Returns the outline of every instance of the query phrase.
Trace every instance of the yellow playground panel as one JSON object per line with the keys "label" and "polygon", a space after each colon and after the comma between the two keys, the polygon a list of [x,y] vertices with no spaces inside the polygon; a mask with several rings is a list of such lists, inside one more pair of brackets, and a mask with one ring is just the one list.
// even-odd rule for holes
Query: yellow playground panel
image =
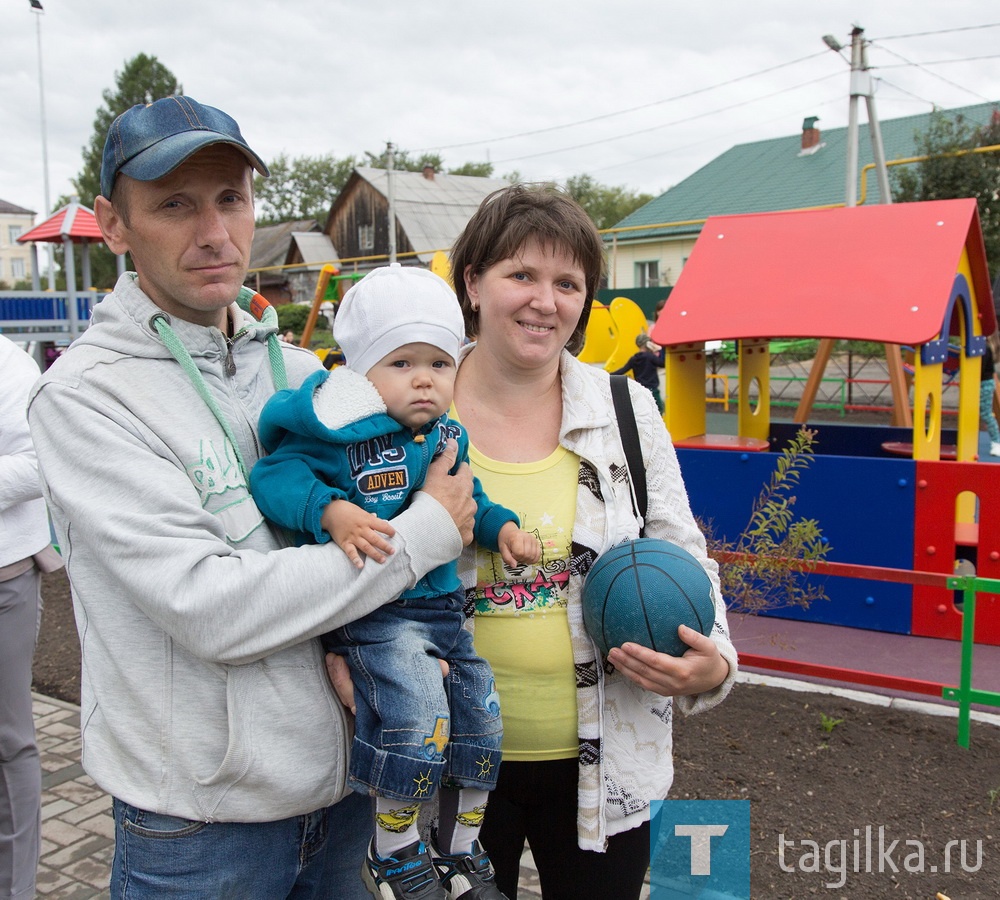
{"label": "yellow playground panel", "polygon": [[594,300],[587,327],[584,347],[579,355],[580,360],[587,363],[603,365],[606,370],[613,371],[623,366],[637,351],[636,339],[640,334],[648,331],[647,321],[641,308],[629,298],[615,297],[608,306]]}
{"label": "yellow playground panel", "polygon": [[429,265],[430,271],[442,278],[450,285],[454,286],[451,269],[450,262],[446,253],[441,250],[437,250],[434,254]]}

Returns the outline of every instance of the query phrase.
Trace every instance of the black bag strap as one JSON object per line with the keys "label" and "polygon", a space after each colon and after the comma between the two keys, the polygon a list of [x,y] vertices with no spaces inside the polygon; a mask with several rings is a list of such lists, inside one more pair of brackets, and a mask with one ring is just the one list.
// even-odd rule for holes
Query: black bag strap
{"label": "black bag strap", "polygon": [[611,393],[618,422],[620,435],[633,492],[633,509],[638,518],[644,523],[648,504],[646,476],[634,411],[631,401],[627,375],[612,375],[610,379]]}

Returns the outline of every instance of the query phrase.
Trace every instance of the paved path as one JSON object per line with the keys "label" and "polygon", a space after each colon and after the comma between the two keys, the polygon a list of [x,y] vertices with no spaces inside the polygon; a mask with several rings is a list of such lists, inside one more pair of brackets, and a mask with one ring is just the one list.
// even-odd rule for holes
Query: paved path
{"label": "paved path", "polygon": [[[84,772],[80,763],[79,707],[35,693],[33,707],[43,775],[41,860],[37,878],[37,896],[50,900],[107,900],[110,867],[113,853],[114,831],[110,797],[100,790]],[[529,851],[523,859],[519,900],[541,900],[537,876]]]}
{"label": "paved path", "polygon": [[[113,849],[114,833],[110,799],[84,772],[80,763],[79,707],[35,693],[33,705],[43,776],[41,859],[37,882],[38,897],[56,900],[109,900],[108,881]],[[834,686],[795,681],[747,672],[739,675],[740,680],[756,683],[774,684],[793,689],[843,693],[865,702],[898,702],[923,712],[954,714],[954,710],[935,703],[884,697]],[[537,876],[529,850],[522,859],[519,900],[541,900]],[[985,654],[1000,654],[1000,648],[976,647],[992,685],[1000,668]],[[754,620],[756,630],[802,627],[797,622]],[[993,712],[973,712],[975,718],[1000,726],[1000,715]],[[737,638],[737,645],[754,643],[761,635],[745,630]],[[908,646],[926,661],[927,657],[924,647],[910,639]],[[836,644],[829,633],[840,631],[836,626],[823,626],[826,644]],[[794,656],[794,643],[781,641],[774,646],[785,647],[788,656]],[[648,899],[648,884],[641,897]],[[856,637],[858,630],[846,629]],[[938,641],[942,646],[951,642]]]}
{"label": "paved path", "polygon": [[34,715],[43,776],[41,861],[37,879],[37,896],[62,900],[85,900],[108,897],[108,875],[113,852],[114,832],[110,800],[83,771],[80,761],[79,707],[36,694],[34,698]]}

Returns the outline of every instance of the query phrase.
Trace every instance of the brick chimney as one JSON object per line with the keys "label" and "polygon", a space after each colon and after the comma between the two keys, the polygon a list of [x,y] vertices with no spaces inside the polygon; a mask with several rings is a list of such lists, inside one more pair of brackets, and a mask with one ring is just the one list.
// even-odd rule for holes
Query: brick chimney
{"label": "brick chimney", "polygon": [[814,126],[819,117],[808,117],[804,119],[802,127],[801,146],[802,151],[806,151],[818,146],[820,142],[820,130]]}
{"label": "brick chimney", "polygon": [[435,168],[430,165],[424,165],[422,172],[424,178],[430,181],[435,181]]}

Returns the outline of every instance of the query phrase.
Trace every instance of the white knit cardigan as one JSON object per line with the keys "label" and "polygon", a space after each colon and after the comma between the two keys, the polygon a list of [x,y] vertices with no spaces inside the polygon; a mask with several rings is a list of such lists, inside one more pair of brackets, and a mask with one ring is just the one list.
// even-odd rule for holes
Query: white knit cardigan
{"label": "white knit cardigan", "polygon": [[[585,575],[598,555],[620,542],[638,537],[641,524],[633,514],[627,470],[612,401],[608,372],[583,364],[565,351],[560,360],[563,412],[559,444],[581,457],[568,589],[568,614],[576,674],[579,742],[578,841],[582,849],[604,852],[609,837],[638,826],[648,818],[650,801],[665,798],[673,779],[671,723],[673,700],[640,688],[604,661],[584,628],[580,598]],[[737,654],[730,640],[716,562],[707,557],[705,541],[693,518],[674,448],[650,392],[630,380],[629,386],[646,468],[649,500],[645,525],[645,536],[666,539],[681,546],[702,562],[712,582],[716,604],[716,619],[711,637],[730,666],[726,680],[712,692],[675,699],[684,714],[701,712],[720,702],[731,689],[737,670]],[[460,562],[460,574],[467,592],[476,585],[475,546],[466,549]]]}

